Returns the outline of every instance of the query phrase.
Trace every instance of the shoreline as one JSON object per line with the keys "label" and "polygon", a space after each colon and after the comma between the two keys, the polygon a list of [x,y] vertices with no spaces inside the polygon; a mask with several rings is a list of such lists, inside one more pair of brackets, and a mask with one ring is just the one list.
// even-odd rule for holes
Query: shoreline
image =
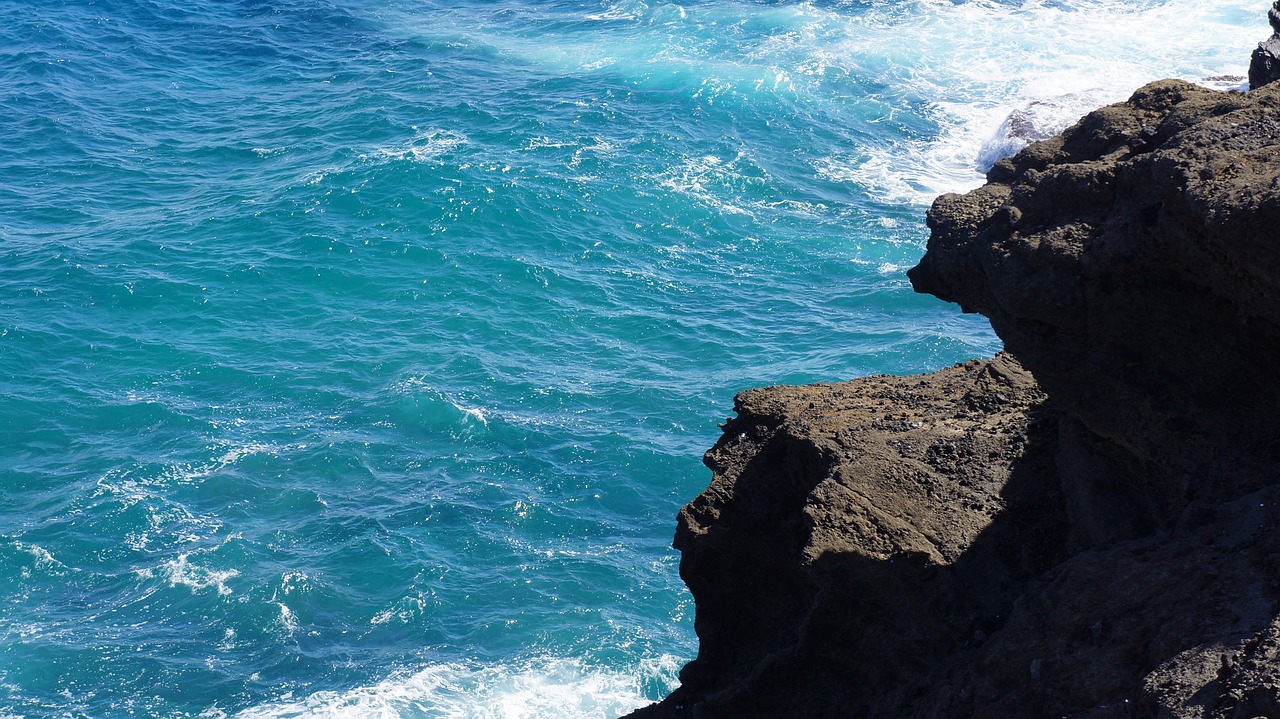
{"label": "shoreline", "polygon": [[1280,717],[1280,541],[1270,529],[1280,525],[1280,421],[1270,411],[1280,400],[1280,250],[1273,241],[1280,222],[1280,84],[1240,95],[1162,80],[995,165],[981,189],[939,198],[929,212],[929,253],[909,274],[915,288],[988,316],[1007,353],[924,375],[867,378],[834,385],[765,388],[741,393],[721,441],[706,456],[713,483],[680,513],[675,546],[682,551],[681,573],[696,599],[700,655],[681,672],[682,687],[662,702],[629,715],[631,719],[734,716],[875,717]]}

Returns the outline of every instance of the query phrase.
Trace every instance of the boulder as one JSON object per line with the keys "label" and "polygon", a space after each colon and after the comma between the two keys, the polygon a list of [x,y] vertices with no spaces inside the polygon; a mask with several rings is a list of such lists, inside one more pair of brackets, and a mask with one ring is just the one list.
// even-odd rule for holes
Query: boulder
{"label": "boulder", "polygon": [[1277,1],[1267,15],[1274,34],[1270,38],[1259,44],[1252,54],[1249,72],[1249,86],[1251,90],[1259,88],[1280,78],[1280,1]]}

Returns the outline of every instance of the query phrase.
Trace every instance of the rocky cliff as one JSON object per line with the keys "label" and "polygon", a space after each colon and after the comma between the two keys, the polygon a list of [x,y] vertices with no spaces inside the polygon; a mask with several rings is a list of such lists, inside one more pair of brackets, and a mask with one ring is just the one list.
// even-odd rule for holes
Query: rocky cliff
{"label": "rocky cliff", "polygon": [[1280,717],[1280,248],[1280,83],[1238,95],[1167,80],[1141,88],[1129,101],[1095,111],[1069,130],[997,164],[980,190],[938,198],[931,210],[929,252],[910,274],[914,286],[989,317],[1008,353],[921,376],[868,378],[841,384],[744,391],[706,463],[715,471],[711,486],[680,513],[676,539],[682,575],[695,597],[699,656],[684,669],[679,691],[631,717]]}
{"label": "rocky cliff", "polygon": [[1248,75],[1250,89],[1255,89],[1280,79],[1280,0],[1276,0],[1268,14],[1268,19],[1273,31],[1272,36],[1258,45],[1252,54]]}

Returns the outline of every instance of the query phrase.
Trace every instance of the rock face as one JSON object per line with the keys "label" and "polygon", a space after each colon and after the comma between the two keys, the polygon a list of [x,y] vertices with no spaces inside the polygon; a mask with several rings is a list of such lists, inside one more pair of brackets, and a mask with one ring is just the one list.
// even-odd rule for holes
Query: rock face
{"label": "rock face", "polygon": [[929,213],[929,252],[910,276],[915,287],[989,316],[1009,353],[927,375],[745,391],[706,462],[715,471],[711,486],[681,512],[676,539],[682,575],[696,599],[700,654],[681,674],[683,685],[668,700],[632,714],[635,719],[675,717],[1151,717],[1224,719],[1280,716],[1280,273],[1280,83],[1241,96],[1166,80],[1140,89],[1128,102],[1097,110],[1067,131],[996,164],[979,190],[939,198]]}
{"label": "rock face", "polygon": [[1259,45],[1252,54],[1249,72],[1249,88],[1253,90],[1280,79],[1280,0],[1277,1],[1269,12],[1268,17],[1273,33],[1271,37]]}
{"label": "rock face", "polygon": [[1280,393],[1280,177],[1280,92],[1271,86],[1246,95],[1216,92],[1177,81],[1144,86],[1127,102],[1094,112],[1062,136],[1037,144],[992,168],[985,186],[965,196],[941,196],[928,214],[932,233],[928,255],[909,274],[915,287],[987,315],[1008,349],[1030,369],[1065,415],[1061,469],[1073,512],[1074,538],[1087,547],[1141,535],[1167,525],[1195,498],[1220,501],[1273,482],[1280,457],[1280,417],[1275,410]]}

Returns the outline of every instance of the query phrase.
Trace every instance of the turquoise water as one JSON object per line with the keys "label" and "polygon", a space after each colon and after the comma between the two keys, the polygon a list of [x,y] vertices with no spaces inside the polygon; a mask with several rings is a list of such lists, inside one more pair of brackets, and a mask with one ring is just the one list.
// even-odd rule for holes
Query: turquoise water
{"label": "turquoise water", "polygon": [[1251,46],[1268,32],[1259,3],[1168,0],[757,2],[290,0],[69,0],[36,5],[0,1],[0,326],[0,717],[610,717],[665,695],[696,648],[691,607],[670,544],[676,511],[709,481],[700,460],[741,388],[931,370],[999,348],[984,321],[912,292],[902,273],[924,250],[923,210],[935,194],[980,184],[980,158],[1008,149],[998,127],[1009,111],[1052,97],[1058,126],[1154,77],[1243,74]]}

